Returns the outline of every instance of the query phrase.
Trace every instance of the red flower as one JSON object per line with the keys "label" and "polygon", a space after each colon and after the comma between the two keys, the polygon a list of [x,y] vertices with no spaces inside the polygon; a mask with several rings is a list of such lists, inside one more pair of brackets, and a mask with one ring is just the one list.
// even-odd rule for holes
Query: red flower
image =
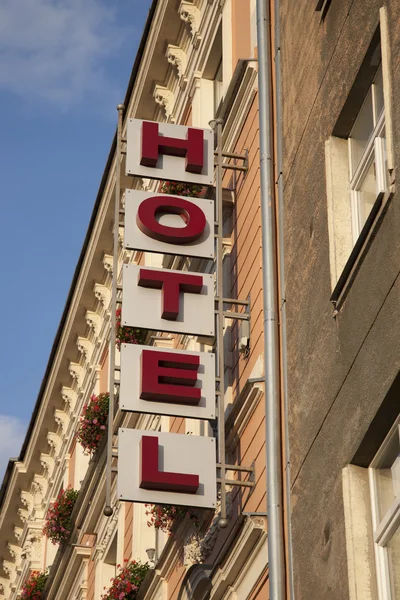
{"label": "red flower", "polygon": [[194,523],[196,527],[199,525],[199,520],[196,514],[191,511],[188,507],[180,506],[179,507],[168,505],[146,505],[146,516],[151,517],[147,523],[149,527],[153,526],[163,532],[170,533],[173,526],[178,520],[188,515]]}
{"label": "red flower", "polygon": [[119,350],[122,343],[142,344],[145,340],[147,334],[147,330],[131,327],[121,325],[121,307],[116,312],[116,345]]}
{"label": "red flower", "polygon": [[104,393],[97,396],[92,395],[89,404],[84,406],[81,416],[77,436],[77,440],[83,448],[85,454],[90,454],[96,451],[105,432],[108,418],[109,404],[109,393]]}
{"label": "red flower", "polygon": [[46,515],[46,520],[43,530],[43,534],[50,539],[53,544],[57,544],[64,543],[68,538],[72,528],[71,515],[74,506],[79,492],[71,488],[67,488],[67,490],[61,490],[58,495],[58,500],[51,505],[50,506]]}
{"label": "red flower", "polygon": [[120,571],[117,576],[111,579],[112,584],[105,594],[102,595],[102,600],[135,600],[137,593],[144,578],[149,568],[149,564],[132,561],[121,568],[119,564]]}
{"label": "red flower", "polygon": [[42,596],[42,592],[45,586],[47,580],[48,574],[47,572],[32,571],[28,580],[23,586],[21,590],[20,600],[41,600]]}

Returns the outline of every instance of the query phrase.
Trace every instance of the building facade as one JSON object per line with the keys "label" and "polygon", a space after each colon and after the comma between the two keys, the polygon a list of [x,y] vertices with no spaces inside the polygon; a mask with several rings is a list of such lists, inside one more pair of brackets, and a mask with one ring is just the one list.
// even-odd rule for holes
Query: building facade
{"label": "building facade", "polygon": [[[396,173],[399,163],[398,59],[399,29],[399,3],[372,1],[301,3],[295,8],[286,0],[281,3],[283,130],[283,180],[285,208],[285,232],[289,426],[294,584],[295,598],[400,598],[399,569],[399,436],[398,358],[396,352],[399,329],[397,320],[399,256],[398,229],[399,210],[396,189]],[[306,44],[302,31],[308,31]]]}
{"label": "building facade", "polygon": [[[398,339],[399,210],[395,191],[400,147],[400,115],[397,105],[400,5],[396,0],[274,1],[269,5],[271,97],[259,99],[256,0],[153,0],[124,100],[121,155],[114,138],[78,264],[20,456],[9,463],[0,492],[0,599],[15,600],[34,571],[47,572],[42,600],[100,600],[126,560],[150,564],[137,596],[139,600],[232,599],[393,600],[400,597],[400,421]],[[223,257],[224,297],[249,303],[233,310],[250,314],[249,329],[227,314],[224,323],[224,418],[227,464],[248,470],[230,472],[226,489],[227,527],[222,526],[220,503],[214,510],[189,511],[170,521],[170,533],[152,524],[149,506],[117,500],[118,427],[212,438],[218,434],[217,422],[128,412],[117,407],[113,420],[115,454],[111,482],[111,515],[105,516],[107,447],[104,434],[95,453],[85,454],[77,436],[83,414],[92,397],[110,393],[111,368],[119,389],[120,353],[117,347],[115,370],[110,361],[113,275],[121,286],[123,265],[133,264],[149,267],[215,274],[212,261],[124,248],[124,199],[128,190],[160,191],[159,181],[126,174],[126,127],[131,118],[207,129],[214,118],[222,119],[223,185]],[[275,226],[276,295],[279,317],[281,503],[283,530],[279,542],[285,558],[285,596],[269,594],[276,566],[269,554],[266,461],[266,413],[261,202],[266,197],[260,177],[259,103],[268,116],[273,145],[271,165]],[[43,533],[49,511],[62,488],[79,490],[71,517],[71,529],[64,543],[54,544]],[[140,343],[157,348],[214,352],[213,338],[145,331]],[[121,208],[117,274],[113,273],[113,228],[117,161],[121,166]],[[199,192],[202,198],[215,199],[213,186]]]}

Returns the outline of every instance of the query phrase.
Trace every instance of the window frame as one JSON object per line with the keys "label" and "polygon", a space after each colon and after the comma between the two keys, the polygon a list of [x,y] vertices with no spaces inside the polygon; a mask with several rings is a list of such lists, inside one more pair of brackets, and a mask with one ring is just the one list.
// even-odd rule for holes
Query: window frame
{"label": "window frame", "polygon": [[383,516],[379,519],[378,476],[378,466],[388,447],[393,438],[397,436],[400,444],[400,416],[399,416],[374,457],[368,468],[368,473],[370,496],[372,522],[373,540],[376,568],[377,584],[379,600],[395,600],[392,594],[393,589],[389,564],[388,548],[387,547],[393,537],[400,529],[400,497],[395,498]]}
{"label": "window frame", "polygon": [[354,137],[352,137],[353,127],[348,138],[349,171],[350,175],[349,181],[352,224],[353,245],[355,245],[363,229],[364,224],[361,218],[361,209],[362,193],[360,189],[372,164],[375,162],[375,182],[376,198],[373,206],[370,212],[372,212],[375,203],[381,201],[385,192],[388,190],[388,180],[386,172],[385,128],[386,124],[385,111],[385,104],[377,115],[377,94],[378,87],[375,82],[378,77],[382,75],[382,63],[380,63],[372,83],[357,116],[360,114],[368,99],[370,92],[372,99],[372,107],[373,127],[364,150],[357,164],[354,163]]}

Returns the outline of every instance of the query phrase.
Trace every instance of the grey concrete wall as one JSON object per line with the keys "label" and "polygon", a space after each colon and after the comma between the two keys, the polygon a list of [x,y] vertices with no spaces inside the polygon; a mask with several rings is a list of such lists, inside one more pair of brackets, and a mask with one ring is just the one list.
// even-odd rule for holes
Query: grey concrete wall
{"label": "grey concrete wall", "polygon": [[[352,460],[399,370],[400,364],[400,282],[398,278],[400,261],[400,216],[399,195],[395,194],[339,314],[333,319],[330,277],[324,144],[332,133],[379,22],[379,9],[384,0],[334,0],[323,24],[315,10],[316,0],[281,0],[285,220],[289,395],[289,424],[292,470],[291,484],[295,590],[296,600],[345,600],[349,598],[341,475],[342,468]],[[393,97],[400,98],[400,2],[392,0],[387,2],[391,24],[392,70],[394,82]],[[400,109],[394,100],[395,161],[398,173],[400,152]]]}

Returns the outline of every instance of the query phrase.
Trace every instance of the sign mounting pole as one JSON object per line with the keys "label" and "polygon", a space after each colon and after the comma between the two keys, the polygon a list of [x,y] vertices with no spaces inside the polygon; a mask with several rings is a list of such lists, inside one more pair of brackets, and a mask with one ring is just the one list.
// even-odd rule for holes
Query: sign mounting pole
{"label": "sign mounting pole", "polygon": [[218,409],[218,431],[219,463],[221,467],[221,479],[220,483],[221,503],[221,509],[219,522],[219,526],[223,528],[227,527],[228,523],[226,516],[226,487],[225,483],[226,477],[225,420],[225,403],[224,399],[225,391],[224,362],[224,317],[223,300],[224,296],[223,289],[223,184],[222,180],[223,174],[222,140],[222,127],[223,123],[222,119],[217,119],[212,122],[216,131],[217,144],[216,179],[216,209],[217,213],[216,217],[218,234],[217,235],[217,297],[218,295],[217,326],[216,330],[217,336],[218,372],[219,382]]}
{"label": "sign mounting pole", "polygon": [[106,501],[104,511],[104,516],[110,516],[114,513],[111,504],[111,491],[112,457],[113,430],[115,397],[115,372],[116,326],[117,283],[118,275],[118,244],[119,222],[120,194],[121,147],[122,143],[122,125],[124,106],[122,103],[117,106],[118,116],[116,154],[116,170],[114,220],[113,239],[113,266],[112,287],[111,310],[110,358],[110,380],[109,403],[107,438],[106,486]]}

